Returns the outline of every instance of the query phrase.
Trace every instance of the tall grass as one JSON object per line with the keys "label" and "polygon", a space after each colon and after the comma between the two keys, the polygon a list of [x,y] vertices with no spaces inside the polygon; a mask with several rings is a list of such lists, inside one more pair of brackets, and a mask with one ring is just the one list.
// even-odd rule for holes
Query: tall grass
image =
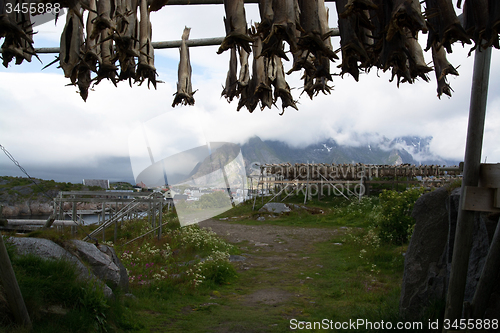
{"label": "tall grass", "polygon": [[[107,331],[109,326],[106,318],[109,311],[108,301],[102,290],[102,284],[97,281],[84,281],[78,278],[75,266],[66,260],[46,260],[33,255],[17,255],[13,247],[8,245],[8,250],[18,283],[32,321],[34,332],[53,332],[57,331],[74,332],[98,332]],[[4,311],[0,316],[0,322],[7,331],[14,331],[21,330],[12,323],[12,314]]]}

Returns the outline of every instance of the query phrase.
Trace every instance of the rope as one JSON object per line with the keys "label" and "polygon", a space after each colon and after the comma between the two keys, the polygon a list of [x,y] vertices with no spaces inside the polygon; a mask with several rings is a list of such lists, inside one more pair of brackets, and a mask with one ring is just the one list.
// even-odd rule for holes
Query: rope
{"label": "rope", "polygon": [[4,146],[0,145],[0,148],[6,155],[22,172],[39,188],[43,195],[44,195],[51,200],[53,200],[53,198],[46,193],[45,189],[40,186],[39,185],[27,172],[20,164],[11,154]]}

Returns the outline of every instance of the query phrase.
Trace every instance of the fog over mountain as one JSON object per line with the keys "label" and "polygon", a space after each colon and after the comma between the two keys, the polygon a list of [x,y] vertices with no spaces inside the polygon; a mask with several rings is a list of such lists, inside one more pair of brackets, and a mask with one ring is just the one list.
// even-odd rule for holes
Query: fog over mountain
{"label": "fog over mountain", "polygon": [[323,140],[305,147],[293,147],[282,141],[272,140],[263,140],[255,136],[247,141],[241,148],[247,167],[253,162],[266,163],[349,163],[382,164],[394,165],[406,163],[418,165],[423,164],[448,165],[457,165],[460,161],[445,159],[433,154],[430,150],[431,137],[403,136],[392,140],[382,137],[367,144],[355,146],[342,145],[331,139]]}

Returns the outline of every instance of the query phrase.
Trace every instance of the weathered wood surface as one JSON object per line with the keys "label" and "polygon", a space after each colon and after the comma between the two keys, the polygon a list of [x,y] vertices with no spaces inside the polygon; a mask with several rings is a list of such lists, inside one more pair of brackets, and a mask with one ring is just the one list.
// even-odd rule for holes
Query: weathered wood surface
{"label": "weathered wood surface", "polygon": [[487,188],[483,187],[467,186],[465,189],[463,197],[463,209],[469,211],[492,212],[500,212],[500,206],[498,202],[498,189]]}
{"label": "weathered wood surface", "polygon": [[[30,225],[39,226],[45,225],[46,221],[47,220],[36,220],[14,219],[7,219],[8,223],[7,225],[10,226],[26,226]],[[52,224],[52,225],[59,226],[75,226],[75,224],[73,221],[63,220],[55,220]]]}
{"label": "weathered wood surface", "polygon": [[[485,121],[491,59],[491,47],[484,50],[476,49],[475,55],[468,125],[461,195],[463,199],[466,187],[471,186],[478,186],[479,179],[482,147]],[[462,314],[465,288],[468,269],[469,255],[472,245],[475,212],[464,210],[463,201],[461,201],[458,213],[454,247],[449,284],[447,295],[445,313],[444,318],[453,321],[461,318]]]}
{"label": "weathered wood surface", "polygon": [[32,324],[20,290],[13,268],[4,243],[2,235],[0,235],[0,278],[10,307],[18,324],[24,325],[30,331]]}

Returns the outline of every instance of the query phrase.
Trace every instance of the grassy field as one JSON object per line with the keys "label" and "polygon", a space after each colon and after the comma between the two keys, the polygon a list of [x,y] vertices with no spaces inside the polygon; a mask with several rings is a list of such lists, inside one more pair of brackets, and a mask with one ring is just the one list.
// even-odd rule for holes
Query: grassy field
{"label": "grassy field", "polygon": [[[294,252],[292,257],[277,251],[271,245],[264,251],[248,241],[229,244],[213,233],[195,226],[181,228],[174,214],[165,212],[164,221],[169,221],[160,240],[151,235],[125,246],[120,245],[151,229],[145,221],[124,222],[119,231],[115,249],[129,271],[131,296],[118,292],[114,301],[107,300],[92,292],[92,286],[67,287],[79,289],[80,293],[66,291],[73,297],[70,302],[53,295],[53,290],[66,288],[51,283],[41,284],[42,276],[34,281],[25,278],[33,274],[29,269],[44,271],[46,263],[13,255],[13,263],[35,327],[35,332],[89,332],[93,331],[124,332],[287,332],[297,325],[306,325],[325,320],[340,323],[360,319],[375,322],[397,322],[399,297],[407,242],[383,241],[380,236],[384,220],[391,221],[384,212],[384,204],[378,196],[349,201],[342,197],[327,197],[307,203],[307,210],[297,206],[303,205],[304,196],[287,198],[288,203],[297,205],[290,213],[279,215],[258,212],[261,203],[252,211],[252,202],[243,203],[213,219],[233,225],[313,228],[332,231],[334,235],[325,241],[313,242]],[[34,232],[32,236],[50,238],[61,244],[70,234]],[[253,259],[251,268],[237,262],[229,264],[229,254],[246,256]],[[0,317],[4,332],[23,332],[6,316]],[[48,306],[64,308],[65,314],[42,315]],[[41,289],[50,296],[31,294],[35,289]],[[308,332],[325,331],[318,327],[301,331]],[[67,281],[70,277],[61,275],[52,278]],[[408,207],[402,207],[400,214],[407,214]],[[378,331],[360,328],[355,332]],[[26,265],[23,260],[33,260],[33,265]],[[109,230],[108,239],[113,239],[113,230]],[[293,238],[287,242],[293,247]]]}

